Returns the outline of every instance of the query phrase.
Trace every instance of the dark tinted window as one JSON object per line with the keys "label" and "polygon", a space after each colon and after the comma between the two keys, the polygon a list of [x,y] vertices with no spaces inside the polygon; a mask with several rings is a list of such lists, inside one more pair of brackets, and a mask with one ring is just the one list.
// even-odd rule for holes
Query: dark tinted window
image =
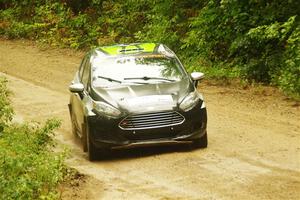
{"label": "dark tinted window", "polygon": [[87,57],[85,64],[84,62],[84,67],[81,81],[85,87],[86,88],[87,88],[89,77],[90,67],[90,63],[88,58]]}
{"label": "dark tinted window", "polygon": [[185,77],[185,73],[181,66],[176,58],[172,57],[168,57],[160,54],[155,54],[153,55],[141,55],[131,56],[117,57],[95,58],[93,61],[93,67],[95,70],[93,73],[93,85],[96,87],[107,87],[113,85],[117,85],[119,82],[113,82],[102,78],[98,78],[98,76],[107,77],[127,83],[133,82],[138,80],[129,80],[130,78],[141,77],[154,77],[158,79],[140,80],[137,81],[141,82],[149,83],[160,82],[168,82],[162,79],[170,79],[174,81],[179,81]]}
{"label": "dark tinted window", "polygon": [[85,64],[87,59],[86,60],[87,56],[85,56],[82,61],[79,69],[79,77],[81,80],[83,72]]}

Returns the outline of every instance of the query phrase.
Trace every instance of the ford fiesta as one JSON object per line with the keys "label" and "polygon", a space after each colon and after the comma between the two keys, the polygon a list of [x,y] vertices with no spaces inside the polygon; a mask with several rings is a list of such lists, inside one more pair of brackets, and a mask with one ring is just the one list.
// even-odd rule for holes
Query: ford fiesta
{"label": "ford fiesta", "polygon": [[73,133],[81,139],[83,150],[88,152],[88,160],[93,160],[101,154],[108,150],[157,145],[190,144],[202,148],[207,147],[207,113],[203,97],[196,89],[199,80],[203,78],[203,73],[195,72],[188,74],[175,54],[169,48],[162,44],[148,43],[108,46],[96,48],[85,55],[72,83],[69,87],[71,93],[69,107]]}

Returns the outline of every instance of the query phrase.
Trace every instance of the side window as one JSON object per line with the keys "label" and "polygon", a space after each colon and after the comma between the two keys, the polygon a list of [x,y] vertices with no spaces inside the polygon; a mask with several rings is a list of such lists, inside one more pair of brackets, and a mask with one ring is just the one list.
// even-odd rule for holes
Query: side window
{"label": "side window", "polygon": [[84,63],[84,67],[82,76],[81,81],[87,90],[88,81],[90,73],[90,64],[88,60],[89,60],[87,56],[86,62]]}
{"label": "side window", "polygon": [[84,58],[81,63],[79,70],[79,79],[81,79],[83,72],[85,64],[87,59],[86,58],[88,57],[84,57]]}

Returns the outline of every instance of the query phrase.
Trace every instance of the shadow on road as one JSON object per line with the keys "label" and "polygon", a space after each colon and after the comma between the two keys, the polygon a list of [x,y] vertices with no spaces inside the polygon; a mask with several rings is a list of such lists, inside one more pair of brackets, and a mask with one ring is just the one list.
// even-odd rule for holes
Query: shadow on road
{"label": "shadow on road", "polygon": [[165,154],[180,152],[189,152],[195,150],[194,148],[188,145],[171,145],[169,146],[162,146],[148,147],[144,147],[128,149],[117,150],[113,150],[109,152],[104,155],[99,155],[96,160],[96,161],[107,162],[118,160],[123,160],[134,159],[142,157],[146,157],[158,155]]}

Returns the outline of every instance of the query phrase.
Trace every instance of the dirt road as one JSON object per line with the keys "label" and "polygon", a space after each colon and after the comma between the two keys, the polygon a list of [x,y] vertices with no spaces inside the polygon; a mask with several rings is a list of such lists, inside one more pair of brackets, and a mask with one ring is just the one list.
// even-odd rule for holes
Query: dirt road
{"label": "dirt road", "polygon": [[201,150],[191,150],[185,146],[143,149],[136,149],[113,154],[111,159],[97,162],[89,162],[71,132],[67,108],[68,98],[68,85],[72,78],[76,69],[79,65],[82,54],[68,50],[41,50],[28,42],[0,40],[0,72],[8,75],[9,85],[14,94],[12,98],[17,116],[15,120],[41,120],[54,116],[63,120],[63,124],[57,134],[58,141],[71,148],[71,156],[67,163],[84,174],[90,175],[77,191],[63,195],[65,199],[220,199],[224,200],[241,199],[300,199],[300,108],[298,104],[286,98],[271,88],[260,87],[256,88],[240,89],[216,86],[207,83],[201,84],[200,89],[206,98],[209,119],[208,128],[209,145],[207,149]]}

